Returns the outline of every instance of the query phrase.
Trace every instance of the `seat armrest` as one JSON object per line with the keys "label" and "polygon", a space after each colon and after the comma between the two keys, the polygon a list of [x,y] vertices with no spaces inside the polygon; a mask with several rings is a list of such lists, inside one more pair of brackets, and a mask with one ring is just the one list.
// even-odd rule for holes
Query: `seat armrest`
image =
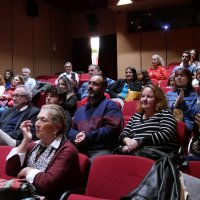
{"label": "seat armrest", "polygon": [[77,189],[73,189],[65,191],[61,196],[59,200],[65,200],[72,194],[84,194],[86,190],[86,188],[81,188]]}

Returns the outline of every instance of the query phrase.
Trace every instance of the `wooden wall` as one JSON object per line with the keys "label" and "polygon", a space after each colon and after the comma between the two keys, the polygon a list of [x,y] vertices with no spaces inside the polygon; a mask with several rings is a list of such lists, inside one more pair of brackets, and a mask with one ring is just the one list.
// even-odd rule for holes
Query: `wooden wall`
{"label": "wooden wall", "polygon": [[156,53],[162,56],[166,65],[172,62],[181,60],[181,55],[182,51],[193,48],[200,50],[200,27],[193,27],[164,31],[159,31],[140,33],[128,33],[126,13],[113,11],[108,9],[102,9],[94,11],[99,22],[96,31],[91,31],[86,16],[90,11],[70,14],[39,1],[38,17],[31,17],[27,15],[27,0],[2,0],[0,8],[0,74],[3,74],[5,69],[9,68],[14,70],[15,73],[21,73],[21,68],[27,66],[31,68],[33,76],[45,74],[49,75],[64,71],[63,64],[67,61],[72,59],[72,39],[115,34],[117,35],[117,65],[116,69],[118,73],[118,78],[124,77],[124,71],[127,66],[133,66],[137,68],[148,68],[151,64],[151,56]]}
{"label": "wooden wall", "polygon": [[40,2],[38,4],[39,9],[38,12],[38,16],[32,17],[27,15],[27,0],[2,0],[0,8],[0,25],[1,29],[0,34],[0,74],[3,74],[5,69],[9,68],[14,70],[15,74],[21,73],[21,68],[25,66],[30,67],[32,71],[32,75],[35,76],[42,74],[53,74],[60,71],[62,72],[64,63],[67,58],[68,47],[67,42],[67,18],[65,12],[52,7],[44,3]]}

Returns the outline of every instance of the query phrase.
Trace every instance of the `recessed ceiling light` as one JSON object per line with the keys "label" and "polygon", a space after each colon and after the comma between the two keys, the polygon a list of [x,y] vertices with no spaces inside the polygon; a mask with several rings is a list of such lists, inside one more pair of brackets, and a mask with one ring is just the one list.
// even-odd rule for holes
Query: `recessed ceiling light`
{"label": "recessed ceiling light", "polygon": [[119,6],[120,5],[124,5],[133,3],[133,0],[119,0],[117,4]]}

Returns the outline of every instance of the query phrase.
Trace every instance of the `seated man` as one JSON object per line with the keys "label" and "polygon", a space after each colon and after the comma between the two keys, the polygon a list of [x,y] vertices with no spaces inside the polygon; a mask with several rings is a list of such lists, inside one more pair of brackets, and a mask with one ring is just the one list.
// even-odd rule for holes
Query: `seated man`
{"label": "seated man", "polygon": [[[90,77],[94,75],[100,74],[102,73],[99,66],[97,65],[92,64],[88,66],[88,72]],[[79,90],[79,95],[81,100],[82,100],[88,96],[88,82],[85,82],[85,84],[84,82]],[[107,87],[108,87],[114,83],[115,81],[109,78],[106,78],[107,82]],[[109,88],[106,88],[106,93],[108,89]]]}
{"label": "seated man", "polygon": [[63,76],[65,76],[69,79],[71,84],[74,89],[76,89],[78,87],[79,81],[79,77],[77,73],[72,71],[73,69],[72,64],[71,62],[67,62],[64,64],[65,72],[61,74],[60,74],[58,78],[56,79],[55,83],[57,86],[59,78]]}
{"label": "seated man", "polygon": [[[39,112],[39,109],[31,105],[30,103],[32,99],[32,94],[30,90],[30,89],[23,85],[18,85],[13,93],[13,95],[14,107],[9,108],[2,113],[0,120],[0,145],[14,146],[18,146],[21,142],[23,138],[23,136],[22,132],[20,128],[21,123],[25,120],[31,120],[33,125],[34,125],[36,121],[36,117]],[[35,132],[35,126],[31,126],[31,130],[33,134],[33,139],[36,139]]]}
{"label": "seated man", "polygon": [[121,133],[123,125],[123,117],[121,112],[115,102],[111,100],[107,99],[103,95],[107,87],[107,82],[105,78],[101,75],[95,75],[90,78],[88,85],[88,102],[83,106],[78,109],[75,113],[73,121],[72,128],[69,132],[68,137],[74,144],[76,144],[80,152],[84,153],[89,157],[91,161],[98,155],[111,154],[113,150],[116,146],[118,141],[119,134]]}
{"label": "seated man", "polygon": [[[66,93],[61,90],[58,86],[51,86],[48,90],[47,88],[46,95],[46,104],[53,104],[60,105],[63,109],[63,105],[66,98]],[[70,113],[67,111],[69,110],[65,110],[67,125],[66,129],[68,132],[71,127],[71,122],[72,122]]]}
{"label": "seated man", "polygon": [[22,78],[23,76],[26,87],[30,89],[31,90],[35,87],[36,83],[36,80],[30,76],[31,72],[29,68],[25,67],[24,69],[23,67],[21,74],[22,72]]}

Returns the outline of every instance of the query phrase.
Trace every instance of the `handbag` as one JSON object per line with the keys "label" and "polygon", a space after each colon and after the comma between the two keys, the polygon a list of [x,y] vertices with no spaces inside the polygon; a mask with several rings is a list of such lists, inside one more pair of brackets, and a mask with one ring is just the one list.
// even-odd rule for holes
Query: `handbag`
{"label": "handbag", "polygon": [[5,200],[19,200],[26,199],[33,200],[40,199],[36,194],[36,190],[34,186],[30,183],[24,179],[9,179],[11,180],[0,179],[0,199]]}

